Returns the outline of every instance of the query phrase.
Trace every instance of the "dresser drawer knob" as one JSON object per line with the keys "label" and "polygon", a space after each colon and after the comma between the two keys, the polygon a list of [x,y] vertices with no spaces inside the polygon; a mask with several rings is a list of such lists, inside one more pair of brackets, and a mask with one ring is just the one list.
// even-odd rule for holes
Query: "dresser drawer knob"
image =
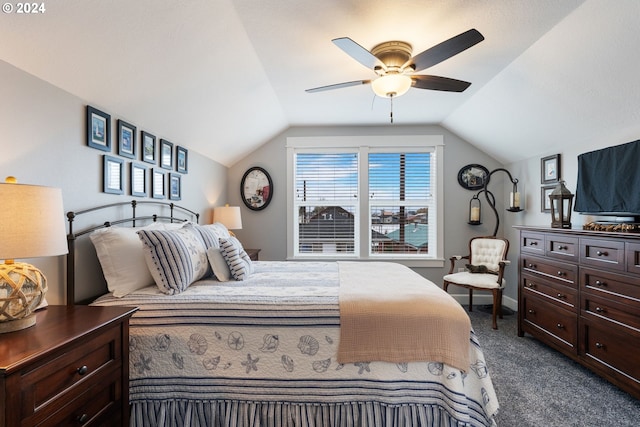
{"label": "dresser drawer knob", "polygon": [[530,282],[526,284],[527,287],[533,289],[536,287],[535,283],[531,282]]}
{"label": "dresser drawer knob", "polygon": [[595,345],[595,347],[599,349],[603,349],[605,348],[604,344],[600,343],[601,342],[596,342]]}
{"label": "dresser drawer knob", "polygon": [[536,313],[535,310],[531,309],[529,309],[528,312],[530,314],[534,314]]}
{"label": "dresser drawer knob", "polygon": [[558,329],[564,329],[564,325],[560,323],[558,323],[557,326]]}
{"label": "dresser drawer knob", "polygon": [[605,310],[604,309],[600,307],[596,307],[595,310],[598,313],[604,313]]}
{"label": "dresser drawer knob", "polygon": [[566,298],[566,295],[562,294],[563,293],[558,293],[557,296],[557,298],[561,299]]}
{"label": "dresser drawer knob", "polygon": [[568,248],[567,246],[559,245],[557,249],[560,250],[567,250]]}
{"label": "dresser drawer knob", "polygon": [[80,415],[76,418],[78,422],[78,423],[83,424],[87,422],[89,418],[89,417],[86,413],[81,415]]}
{"label": "dresser drawer knob", "polygon": [[528,263],[528,268],[532,269],[536,269],[537,268],[536,264],[534,264],[530,263],[529,265]]}
{"label": "dresser drawer knob", "polygon": [[595,283],[596,286],[602,287],[606,286],[606,282],[603,282],[599,280],[596,280]]}
{"label": "dresser drawer knob", "polygon": [[557,274],[560,277],[566,276],[566,273],[562,271],[558,271]]}
{"label": "dresser drawer knob", "polygon": [[530,246],[537,246],[538,242],[537,244],[537,241],[532,241],[531,243],[530,241]]}
{"label": "dresser drawer knob", "polygon": [[596,254],[598,256],[608,256],[608,252],[604,251],[597,251]]}
{"label": "dresser drawer knob", "polygon": [[88,371],[88,367],[86,365],[80,366],[82,367],[77,368],[77,373],[82,376],[83,375],[85,375]]}

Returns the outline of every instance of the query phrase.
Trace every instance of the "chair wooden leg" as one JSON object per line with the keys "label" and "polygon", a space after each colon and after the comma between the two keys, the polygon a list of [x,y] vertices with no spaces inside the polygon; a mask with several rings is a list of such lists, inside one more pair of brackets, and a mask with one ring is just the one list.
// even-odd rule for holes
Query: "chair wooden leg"
{"label": "chair wooden leg", "polygon": [[493,329],[498,329],[497,324],[497,316],[498,310],[502,310],[499,308],[498,289],[494,289],[492,290],[493,298],[492,319],[493,325]]}
{"label": "chair wooden leg", "polygon": [[502,289],[498,289],[498,295],[499,307],[498,314],[500,319],[503,319],[502,303],[503,297],[503,291]]}
{"label": "chair wooden leg", "polygon": [[473,300],[473,289],[469,289],[469,312],[472,312]]}
{"label": "chair wooden leg", "polygon": [[448,281],[444,281],[443,284],[443,290],[446,292],[448,292],[448,287],[449,283]]}

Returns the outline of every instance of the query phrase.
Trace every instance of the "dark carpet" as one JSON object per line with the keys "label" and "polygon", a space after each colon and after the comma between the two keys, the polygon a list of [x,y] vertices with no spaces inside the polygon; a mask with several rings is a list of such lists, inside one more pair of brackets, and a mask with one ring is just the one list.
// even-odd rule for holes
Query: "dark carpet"
{"label": "dark carpet", "polygon": [[498,330],[491,329],[491,315],[484,311],[484,307],[480,306],[469,314],[475,331],[479,338],[494,385],[500,406],[500,410],[496,420],[499,427],[515,426],[520,427],[567,427],[640,426],[640,401],[601,378],[560,353],[546,346],[527,334],[523,338],[517,337],[517,315],[512,312],[498,320]]}

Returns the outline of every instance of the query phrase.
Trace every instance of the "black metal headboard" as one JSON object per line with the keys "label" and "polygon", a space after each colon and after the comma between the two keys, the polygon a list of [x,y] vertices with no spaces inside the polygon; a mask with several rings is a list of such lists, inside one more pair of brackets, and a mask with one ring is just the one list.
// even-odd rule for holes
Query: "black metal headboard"
{"label": "black metal headboard", "polygon": [[[67,213],[68,225],[68,231],[67,238],[68,242],[67,269],[66,294],[67,306],[72,306],[76,304],[76,238],[99,229],[121,224],[128,224],[132,227],[150,222],[162,221],[171,223],[189,221],[199,222],[199,213],[173,203],[157,201],[141,201],[133,200],[129,202],[122,202],[103,205],[78,211],[71,211]],[[94,212],[103,211],[126,206],[131,206],[131,215],[125,218],[120,218],[103,222],[97,225],[93,225],[78,231],[74,231],[73,226],[76,219],[82,215]],[[158,213],[152,213],[139,216],[136,215],[136,209],[141,205],[148,205],[150,211],[158,210]]]}

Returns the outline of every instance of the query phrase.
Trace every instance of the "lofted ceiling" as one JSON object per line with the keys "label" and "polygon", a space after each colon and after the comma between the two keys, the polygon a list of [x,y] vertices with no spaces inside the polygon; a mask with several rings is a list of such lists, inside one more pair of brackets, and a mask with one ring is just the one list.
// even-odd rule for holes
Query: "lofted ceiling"
{"label": "lofted ceiling", "polygon": [[[229,166],[290,126],[440,124],[506,164],[557,150],[560,143],[578,144],[601,137],[638,138],[639,125],[640,72],[640,3],[636,0],[384,0],[58,0],[45,2],[46,12],[38,15],[1,14],[0,19],[0,59],[58,87],[119,118]],[[399,40],[411,43],[416,54],[473,27],[484,35],[485,41],[423,72],[472,82],[471,86],[463,93],[439,92],[413,88],[393,102],[394,124],[389,124],[390,100],[375,97],[369,86],[359,86],[311,94],[304,89],[348,81],[375,78],[375,74],[344,53],[330,41],[338,37],[349,37],[367,49],[384,41]]]}

